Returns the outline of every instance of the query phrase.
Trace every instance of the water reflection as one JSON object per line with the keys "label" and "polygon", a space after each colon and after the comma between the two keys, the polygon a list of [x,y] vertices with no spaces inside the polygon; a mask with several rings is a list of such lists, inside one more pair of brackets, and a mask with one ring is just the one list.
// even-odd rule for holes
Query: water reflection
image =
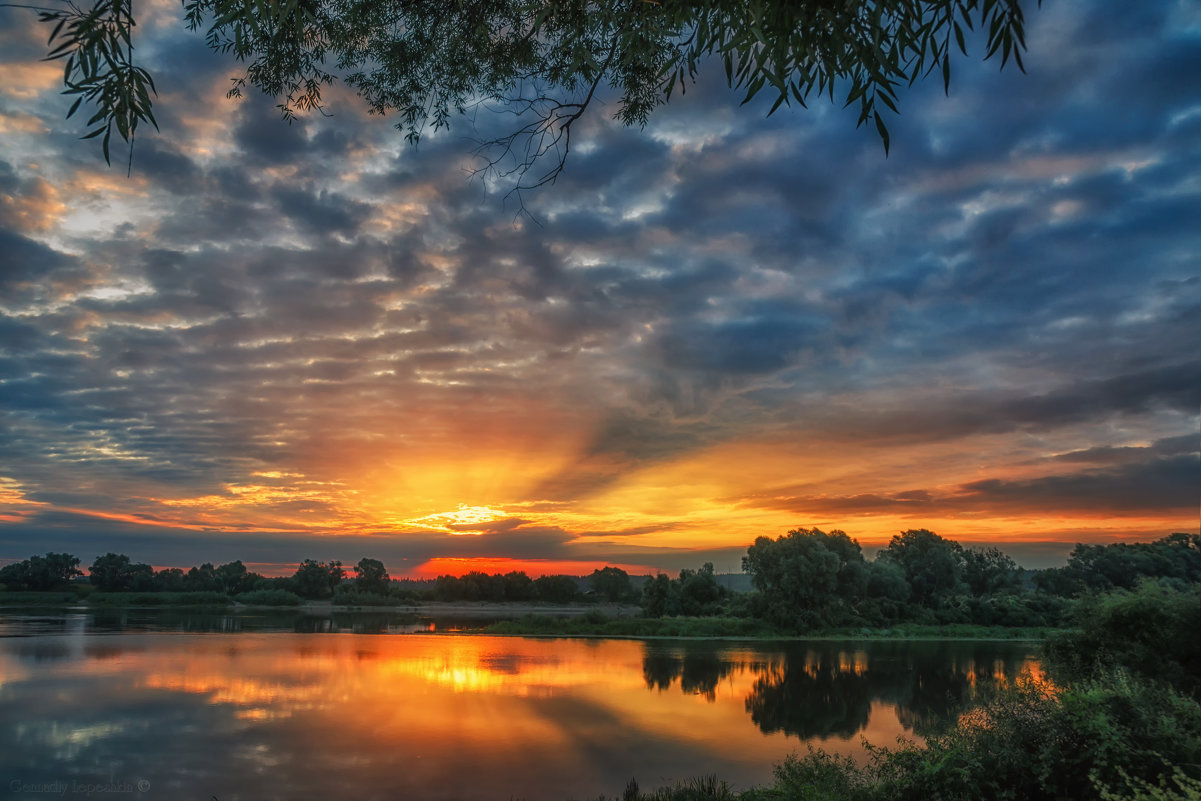
{"label": "water reflection", "polygon": [[[1033,664],[1030,646],[918,644],[851,647],[683,644],[449,636],[362,636],[247,632],[235,633],[95,634],[78,628],[0,641],[0,775],[30,784],[48,781],[147,781],[147,798],[406,798],[523,797],[531,800],[618,794],[631,775],[645,787],[714,771],[740,788],[769,781],[771,765],[808,741],[840,753],[858,754],[860,736],[888,744],[899,734],[921,735],[971,702],[988,683],[1009,680]],[[365,625],[406,625],[384,618]]]}
{"label": "water reflection", "polygon": [[865,675],[841,669],[838,664],[826,661],[812,662],[786,658],[781,665],[773,665],[756,680],[745,704],[753,722],[765,732],[781,731],[805,740],[835,736],[849,738],[865,728],[869,721],[874,689]]}
{"label": "water reflection", "polygon": [[877,706],[890,706],[904,732],[925,738],[956,718],[992,688],[1010,684],[1023,674],[1040,672],[1028,646],[987,643],[871,643],[845,647],[837,644],[776,646],[773,650],[761,649],[764,659],[737,660],[738,652],[700,647],[682,648],[649,647],[642,663],[645,687],[662,693],[677,685],[681,693],[699,695],[714,702],[719,683],[727,677],[749,675],[753,679],[745,700],[745,710],[763,733],[783,733],[804,740],[834,737],[848,739],[865,731]]}
{"label": "water reflection", "polygon": [[1037,665],[1024,651],[999,652],[995,644],[944,643],[916,646],[881,642],[868,649],[861,647],[793,650],[767,667],[756,681],[745,705],[754,722],[765,732],[781,731],[803,739],[832,736],[851,737],[867,727],[873,705],[882,702],[893,707],[904,730],[926,737],[956,718],[990,688],[1011,683],[1024,673],[1037,671]]}
{"label": "water reflection", "polygon": [[716,700],[717,684],[742,664],[731,661],[722,652],[694,648],[680,655],[650,648],[643,660],[643,678],[648,689],[667,690],[678,680],[680,690],[686,694],[701,696],[712,702]]}

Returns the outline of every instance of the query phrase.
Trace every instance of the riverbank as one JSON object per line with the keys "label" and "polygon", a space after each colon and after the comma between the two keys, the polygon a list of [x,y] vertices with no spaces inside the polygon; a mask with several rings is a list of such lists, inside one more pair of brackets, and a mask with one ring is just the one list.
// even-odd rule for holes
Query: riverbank
{"label": "riverbank", "polygon": [[290,613],[317,618],[348,614],[355,615],[387,614],[456,622],[447,632],[465,632],[504,636],[646,639],[658,638],[800,640],[959,640],[1038,641],[1058,629],[1043,627],[1013,628],[964,624],[938,625],[903,623],[888,627],[852,627],[799,632],[780,629],[765,621],[744,617],[642,617],[639,606],[595,603],[554,604],[510,602],[426,602],[368,606],[309,600],[296,605],[244,604],[219,593],[91,593],[86,596],[70,592],[0,592],[0,610],[60,609],[104,611],[161,609],[203,611],[225,614]]}
{"label": "riverbank", "polygon": [[640,606],[625,604],[595,603],[556,604],[532,602],[440,602],[436,601],[376,603],[337,603],[332,600],[307,600],[296,604],[244,603],[220,592],[96,592],[82,593],[71,591],[2,591],[0,595],[0,608],[104,608],[213,607],[233,609],[272,609],[302,612],[319,615],[339,611],[374,611],[416,614],[424,616],[491,619],[516,618],[534,614],[553,618],[581,616],[598,613],[608,618],[628,618],[641,614]]}
{"label": "riverbank", "polygon": [[517,619],[500,621],[485,627],[482,633],[516,636],[561,637],[654,638],[733,639],[777,639],[839,641],[850,640],[963,640],[1040,641],[1058,629],[1046,627],[1012,628],[963,624],[947,625],[900,624],[885,628],[856,627],[801,632],[780,630],[763,621],[749,618],[705,617],[602,619],[592,613],[581,617],[558,618],[542,615],[528,615]]}

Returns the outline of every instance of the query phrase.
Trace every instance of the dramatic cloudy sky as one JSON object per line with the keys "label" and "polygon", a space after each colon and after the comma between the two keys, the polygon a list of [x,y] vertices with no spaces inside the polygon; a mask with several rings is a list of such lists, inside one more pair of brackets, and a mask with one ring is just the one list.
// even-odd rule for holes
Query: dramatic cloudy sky
{"label": "dramatic cloudy sky", "polygon": [[582,572],[606,563],[676,569],[709,560],[730,571],[753,538],[799,526],[844,529],[870,550],[900,530],[924,527],[971,544],[999,543],[1028,565],[1053,564],[1074,542],[1148,538],[1198,529],[1201,334],[1201,6],[1193,2],[1055,1],[1030,11],[1028,74],[961,59],[948,98],[937,81],[905,91],[887,159],[877,138],[836,105],[774,114],[725,90],[715,69],[640,131],[620,129],[600,106],[577,135],[567,172],[556,185],[524,197],[533,221],[470,176],[472,137],[500,133],[514,118],[485,112],[413,148],[342,89],[330,94],[328,113],[285,126],[268,98],[224,99],[234,64],[209,54],[168,2],[145,6],[139,48],[157,76],[159,133],[138,139],[132,177],[106,166],[59,95],[60,65],[38,61],[46,35],[29,12],[0,8],[0,559],[65,548],[86,560],[111,549],[160,566],[242,558],[266,571],[302,558],[382,557],[394,574],[505,568]]}

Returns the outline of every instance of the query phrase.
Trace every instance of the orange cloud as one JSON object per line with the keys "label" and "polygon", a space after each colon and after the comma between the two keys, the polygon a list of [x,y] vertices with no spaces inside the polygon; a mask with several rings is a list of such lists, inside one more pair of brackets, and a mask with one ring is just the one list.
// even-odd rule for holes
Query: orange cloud
{"label": "orange cloud", "polygon": [[18,100],[27,100],[35,98],[44,91],[61,86],[63,71],[61,64],[57,62],[36,61],[32,62],[4,64],[5,79],[0,85],[0,92]]}
{"label": "orange cloud", "polygon": [[[0,194],[0,222],[25,233],[40,232],[50,229],[62,218],[68,209],[67,203],[62,202],[57,188],[39,176],[26,184],[21,192]],[[4,131],[0,124],[0,132]]]}

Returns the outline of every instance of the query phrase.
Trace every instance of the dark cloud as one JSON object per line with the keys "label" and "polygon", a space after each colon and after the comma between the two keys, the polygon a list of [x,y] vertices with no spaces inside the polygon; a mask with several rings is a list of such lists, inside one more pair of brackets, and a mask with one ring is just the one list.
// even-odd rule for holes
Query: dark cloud
{"label": "dark cloud", "polygon": [[0,297],[14,301],[19,295],[33,293],[33,282],[49,282],[53,280],[52,273],[75,266],[75,260],[66,255],[18,233],[0,228]]}
{"label": "dark cloud", "polygon": [[1194,450],[1180,455],[1159,456],[1153,448],[1138,449],[1151,458],[1118,466],[1016,480],[991,478],[965,483],[950,493],[919,489],[887,494],[829,495],[812,493],[812,487],[800,485],[737,499],[738,504],[818,516],[856,516],[882,513],[931,518],[965,514],[1011,516],[1068,513],[1140,515],[1152,516],[1169,512],[1189,514],[1201,507],[1201,454]]}
{"label": "dark cloud", "polygon": [[1184,454],[1197,453],[1201,445],[1201,433],[1190,435],[1164,438],[1148,446],[1100,446],[1059,454],[1051,458],[1055,461],[1074,463],[1101,464],[1116,464],[1145,461],[1149,457],[1166,457]]}
{"label": "dark cloud", "polygon": [[301,230],[326,234],[337,233],[350,236],[354,234],[366,216],[370,207],[366,204],[357,202],[335,193],[315,190],[311,187],[291,187],[277,186],[272,192],[279,204],[281,211]]}
{"label": "dark cloud", "polygon": [[954,505],[1001,511],[1010,509],[1047,512],[1075,510],[1124,514],[1153,514],[1168,511],[1191,513],[1201,508],[1201,458],[1195,454],[1153,460],[1149,462],[1106,469],[1020,480],[987,479],[966,484],[962,488],[963,494],[953,500]]}
{"label": "dark cloud", "polygon": [[305,118],[298,118],[290,122],[282,122],[279,110],[274,107],[274,101],[255,92],[238,106],[238,119],[234,134],[234,141],[247,157],[262,164],[284,164],[301,158],[311,149],[307,133],[309,124]]}

